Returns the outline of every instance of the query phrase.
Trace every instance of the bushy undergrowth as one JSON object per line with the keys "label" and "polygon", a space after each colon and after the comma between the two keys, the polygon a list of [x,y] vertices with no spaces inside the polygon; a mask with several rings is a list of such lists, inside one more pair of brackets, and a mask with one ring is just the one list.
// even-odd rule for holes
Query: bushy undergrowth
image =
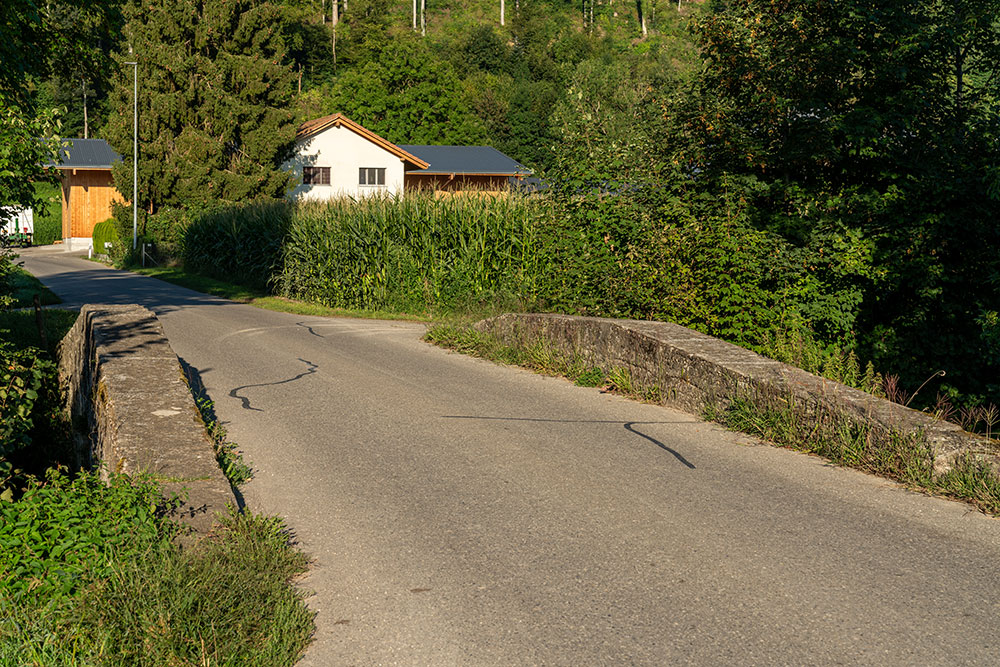
{"label": "bushy undergrowth", "polygon": [[34,312],[21,311],[0,312],[0,501],[12,498],[25,475],[41,474],[51,462],[69,463],[68,424],[62,413],[61,399],[54,353],[57,344],[76,320],[77,312],[46,309],[42,314],[48,349],[44,349]]}
{"label": "bushy undergrowth", "polygon": [[537,273],[537,250],[533,230],[545,204],[522,198],[475,196],[439,198],[423,192],[400,198],[373,197],[358,201],[344,199],[328,202],[302,204],[293,213],[275,284],[279,294],[334,307],[419,312],[431,309],[482,309],[498,303],[516,302],[531,293]]}
{"label": "bushy undergrowth", "polygon": [[83,473],[75,476],[51,467],[43,480],[31,479],[18,499],[0,503],[0,591],[9,601],[22,602],[27,598],[52,601],[73,594],[84,582],[106,578],[114,561],[140,558],[159,539],[172,537],[174,528],[161,517],[159,488],[152,480],[116,475],[106,484],[94,473]]}
{"label": "bushy undergrowth", "polygon": [[182,550],[173,539],[179,528],[164,516],[157,485],[152,480],[114,476],[107,485],[92,472],[70,477],[53,471],[45,482],[34,483],[18,502],[1,504],[0,535],[0,665],[172,665],[187,664],[292,665],[310,640],[313,616],[289,581],[306,569],[306,557],[291,547],[280,520],[250,515],[226,517],[219,533]]}

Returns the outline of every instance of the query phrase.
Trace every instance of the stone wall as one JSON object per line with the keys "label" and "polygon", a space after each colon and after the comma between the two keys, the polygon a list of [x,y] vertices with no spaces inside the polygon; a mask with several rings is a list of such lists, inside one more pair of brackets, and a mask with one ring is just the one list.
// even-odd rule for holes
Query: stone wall
{"label": "stone wall", "polygon": [[160,481],[166,494],[179,493],[184,500],[176,515],[200,533],[209,530],[215,522],[215,514],[235,503],[233,491],[216,462],[214,451],[176,356],[154,314],[141,306],[87,305],[81,308],[80,317],[60,345],[59,363],[60,378],[67,392],[66,401],[76,430],[84,434],[83,465],[100,465],[105,472],[132,474],[145,471]]}
{"label": "stone wall", "polygon": [[935,470],[940,473],[948,470],[957,456],[969,452],[980,453],[1000,465],[1000,453],[990,441],[962,430],[959,426],[761,356],[748,350],[673,323],[607,319],[548,314],[506,314],[478,322],[477,329],[497,336],[506,342],[531,342],[542,338],[565,354],[579,354],[592,365],[607,369],[617,367],[627,369],[637,386],[660,388],[664,404],[698,415],[709,402],[724,407],[731,397],[756,392],[792,398],[808,408],[835,412],[853,421],[905,433],[923,432],[933,450]]}

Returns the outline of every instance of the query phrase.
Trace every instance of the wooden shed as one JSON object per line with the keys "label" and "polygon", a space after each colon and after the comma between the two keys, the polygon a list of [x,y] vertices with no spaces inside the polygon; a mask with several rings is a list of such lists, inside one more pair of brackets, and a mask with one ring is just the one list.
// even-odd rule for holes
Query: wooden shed
{"label": "wooden shed", "polygon": [[530,174],[530,170],[496,149],[486,146],[401,145],[400,148],[428,163],[427,168],[408,170],[405,175],[405,187],[409,189],[434,191],[438,196],[467,192],[495,194],[506,192],[511,186]]}
{"label": "wooden shed", "polygon": [[112,202],[126,202],[113,184],[111,169],[113,163],[122,159],[105,140],[99,139],[68,139],[61,151],[62,162],[54,166],[59,170],[62,196],[62,240],[69,250],[83,249],[91,246],[94,226],[112,216]]}

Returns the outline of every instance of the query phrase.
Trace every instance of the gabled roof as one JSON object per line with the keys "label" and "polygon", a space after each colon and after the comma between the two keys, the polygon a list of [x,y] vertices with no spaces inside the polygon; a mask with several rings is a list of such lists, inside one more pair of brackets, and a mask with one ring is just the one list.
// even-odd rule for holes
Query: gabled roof
{"label": "gabled roof", "polygon": [[63,159],[59,164],[50,162],[45,166],[54,166],[60,169],[74,168],[95,169],[110,169],[113,163],[122,160],[121,156],[111,148],[107,141],[100,139],[64,139],[58,155]]}
{"label": "gabled roof", "polygon": [[417,173],[422,174],[443,174],[523,176],[532,173],[529,169],[494,148],[486,146],[446,146],[424,145],[401,145],[400,148],[428,163],[428,167]]}
{"label": "gabled roof", "polygon": [[296,139],[300,141],[310,138],[332,127],[345,127],[408,163],[417,169],[425,169],[428,165],[425,161],[400,147],[388,141],[338,112],[327,116],[305,122],[297,130]]}

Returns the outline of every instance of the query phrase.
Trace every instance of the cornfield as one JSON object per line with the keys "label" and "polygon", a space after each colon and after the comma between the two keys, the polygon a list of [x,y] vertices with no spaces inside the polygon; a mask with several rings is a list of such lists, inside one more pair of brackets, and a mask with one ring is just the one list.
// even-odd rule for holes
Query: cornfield
{"label": "cornfield", "polygon": [[283,201],[272,201],[225,208],[197,216],[185,231],[183,243],[183,254],[185,265],[188,269],[213,277],[261,289],[266,288],[278,267],[281,254],[281,247],[293,213],[293,206]]}
{"label": "cornfield", "polygon": [[436,199],[432,194],[414,193],[405,196],[301,203],[294,209],[282,248],[280,268],[273,281],[277,294],[335,307],[396,310],[406,312],[467,309],[521,300],[532,291],[538,260],[534,229],[544,203],[516,197],[467,196]]}

